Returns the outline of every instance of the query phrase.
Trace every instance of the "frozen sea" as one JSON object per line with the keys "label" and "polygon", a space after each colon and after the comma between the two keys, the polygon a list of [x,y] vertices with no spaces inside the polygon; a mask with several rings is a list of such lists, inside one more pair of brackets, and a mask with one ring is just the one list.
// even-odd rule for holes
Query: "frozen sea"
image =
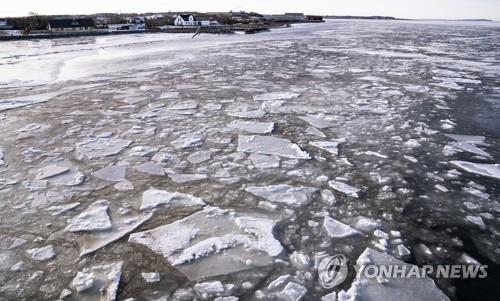
{"label": "frozen sea", "polygon": [[[0,48],[0,300],[379,300],[497,300],[500,288],[500,26],[494,22],[367,21],[337,20],[319,24],[303,24],[255,35],[216,35],[150,34],[2,42]],[[415,264],[488,264],[487,279],[368,280],[356,274],[353,264],[368,259],[375,263],[385,260]],[[350,266],[346,281],[332,289],[319,284],[317,268],[323,258],[337,254],[345,255]]]}

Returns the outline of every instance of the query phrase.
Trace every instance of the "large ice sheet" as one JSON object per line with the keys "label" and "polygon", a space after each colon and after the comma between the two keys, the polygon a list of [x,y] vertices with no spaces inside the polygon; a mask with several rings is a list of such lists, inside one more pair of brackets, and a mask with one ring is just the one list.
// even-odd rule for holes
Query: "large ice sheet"
{"label": "large ice sheet", "polygon": [[228,127],[252,133],[261,134],[265,134],[270,133],[272,132],[274,127],[274,123],[270,122],[261,122],[245,121],[235,120],[228,124]]}
{"label": "large ice sheet", "polygon": [[258,154],[276,155],[282,157],[296,159],[310,159],[309,153],[302,151],[298,145],[294,144],[287,139],[270,136],[239,135],[238,140],[238,145],[237,149],[239,152],[260,153]]}
{"label": "large ice sheet", "polygon": [[[404,278],[384,279],[384,283],[380,283],[379,278],[367,278],[360,268],[357,274],[356,278],[347,292],[341,291],[338,296],[338,300],[352,301],[357,300],[419,301],[421,300],[432,301],[446,301],[450,299],[435,285],[433,280],[429,278]],[[403,262],[387,254],[376,251],[368,247],[359,257],[356,262],[358,266],[363,266],[368,264],[379,265],[389,265],[406,266],[411,267],[412,265]]]}
{"label": "large ice sheet", "polygon": [[335,125],[332,121],[331,121],[322,116],[306,115],[304,116],[297,117],[300,119],[308,123],[316,128],[323,129],[329,128]]}
{"label": "large ice sheet", "polygon": [[116,155],[129,146],[133,142],[130,140],[126,140],[115,138],[111,138],[107,139],[103,138],[91,138],[76,144],[76,154],[80,155],[89,159],[93,159]]}
{"label": "large ice sheet", "polygon": [[313,195],[318,189],[310,187],[296,187],[288,185],[283,184],[281,185],[274,185],[262,187],[249,187],[244,190],[248,192],[265,199],[275,203],[281,204],[292,207],[301,207],[306,205],[312,201]]}
{"label": "large ice sheet", "polygon": [[491,164],[475,163],[463,161],[449,161],[452,165],[468,172],[480,175],[497,179],[500,179],[500,164]]}
{"label": "large ice sheet", "polygon": [[205,207],[205,209],[175,222],[147,231],[130,235],[129,242],[145,245],[155,252],[162,255],[174,266],[182,272],[192,281],[207,277],[219,275],[225,275],[235,272],[272,264],[273,258],[279,255],[284,250],[279,241],[274,238],[273,231],[275,220],[255,213],[242,213],[232,210],[225,210],[215,207]]}
{"label": "large ice sheet", "polygon": [[0,98],[0,112],[3,111],[16,108],[23,107],[35,104],[46,102],[53,98],[62,93],[63,92],[48,92],[50,93],[45,93],[33,95],[21,96],[13,98],[3,99]]}

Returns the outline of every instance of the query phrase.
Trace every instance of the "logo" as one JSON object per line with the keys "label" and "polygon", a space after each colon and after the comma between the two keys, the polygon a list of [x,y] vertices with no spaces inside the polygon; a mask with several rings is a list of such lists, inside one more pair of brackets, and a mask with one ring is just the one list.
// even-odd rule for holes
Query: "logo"
{"label": "logo", "polygon": [[323,259],[320,263],[318,267],[318,273],[320,284],[326,289],[330,289],[335,287],[343,283],[346,279],[348,275],[348,271],[347,260],[345,256],[341,254],[338,254],[333,256],[329,256]]}

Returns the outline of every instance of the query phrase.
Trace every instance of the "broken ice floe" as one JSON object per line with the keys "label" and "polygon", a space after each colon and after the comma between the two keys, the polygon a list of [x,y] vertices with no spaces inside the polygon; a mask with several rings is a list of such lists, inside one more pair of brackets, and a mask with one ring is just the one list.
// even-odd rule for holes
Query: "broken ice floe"
{"label": "broken ice floe", "polygon": [[474,163],[463,161],[449,161],[452,165],[468,172],[480,175],[497,179],[500,179],[500,164],[490,164]]}
{"label": "broken ice floe", "polygon": [[5,166],[5,154],[3,149],[0,145],[0,166],[1,168],[4,164]]}
{"label": "broken ice floe", "polygon": [[331,141],[312,141],[308,143],[313,146],[326,151],[334,155],[338,155],[339,150],[338,149],[339,144],[343,143],[347,140],[343,139],[337,139],[339,140]]}
{"label": "broken ice floe", "polygon": [[354,198],[358,198],[358,192],[362,191],[360,189],[338,181],[333,180],[328,182],[329,186],[337,191],[341,192],[349,196]]}
{"label": "broken ice floe", "polygon": [[114,182],[120,182],[125,180],[126,172],[126,167],[124,166],[120,166],[112,165],[101,169],[92,174],[94,175],[94,176],[102,180]]}
{"label": "broken ice floe", "polygon": [[284,250],[279,241],[274,238],[273,231],[275,220],[258,214],[240,213],[233,210],[225,210],[215,207],[204,207],[206,208],[181,220],[147,231],[130,235],[129,242],[145,245],[155,252],[164,256],[170,263],[181,271],[192,281],[202,278],[219,275],[226,275],[230,273],[272,264],[274,258]]}
{"label": "broken ice floe", "polygon": [[211,151],[207,150],[202,150],[193,153],[188,156],[187,159],[190,163],[195,164],[203,163],[204,162],[210,160],[211,156]]}
{"label": "broken ice floe", "polygon": [[248,119],[255,118],[260,118],[264,116],[265,114],[265,112],[261,110],[252,110],[248,111],[231,111],[227,112],[227,115],[234,117],[243,118],[250,118]]}
{"label": "broken ice floe", "polygon": [[134,230],[152,217],[152,213],[131,214],[131,213],[124,215],[116,214],[111,219],[109,215],[109,201],[102,200],[94,203],[81,213],[74,217],[68,220],[68,225],[65,229],[66,232],[71,232],[78,233],[78,239],[80,247],[80,255],[83,256],[92,253],[101,248],[119,239]]}
{"label": "broken ice floe", "polygon": [[307,288],[294,282],[289,282],[283,289],[282,291],[278,293],[278,298],[279,300],[288,301],[299,301],[305,296],[307,292]]}
{"label": "broken ice floe", "polygon": [[243,121],[235,120],[228,124],[228,127],[252,133],[261,134],[265,134],[270,133],[273,131],[274,127],[274,123],[270,122],[263,122]]}
{"label": "broken ice floe", "polygon": [[327,136],[322,132],[316,128],[314,127],[309,127],[306,129],[306,133],[308,134],[322,138],[326,138]]}
{"label": "broken ice floe", "polygon": [[38,261],[46,261],[54,258],[56,255],[55,251],[52,245],[50,245],[40,248],[31,249],[27,250],[27,252],[33,260]]}
{"label": "broken ice floe", "polygon": [[176,183],[181,184],[191,182],[199,181],[204,180],[208,178],[208,175],[206,174],[168,174],[169,178],[170,178]]}
{"label": "broken ice floe", "polygon": [[160,165],[151,162],[147,162],[134,167],[135,170],[146,174],[158,176],[163,176],[165,175],[164,168]]}
{"label": "broken ice floe", "polygon": [[[413,277],[409,278],[405,277],[394,277],[386,279],[379,277],[367,277],[363,269],[359,269],[357,273],[356,278],[348,291],[342,291],[338,293],[338,300],[395,300],[416,301],[421,300],[444,301],[450,300],[435,284],[433,280],[429,278]],[[415,269],[420,276],[422,273],[417,266],[405,263],[387,254],[383,253],[367,248],[359,257],[356,262],[358,266],[364,266],[368,265],[377,266],[389,265],[396,266],[407,266],[407,271]]]}
{"label": "broken ice floe", "polygon": [[92,204],[84,211],[78,215],[68,220],[68,225],[65,229],[66,232],[95,231],[102,230],[106,230],[111,228],[111,222],[107,212],[109,206],[109,202],[104,200],[100,200]]}
{"label": "broken ice floe", "polygon": [[46,102],[53,98],[62,93],[62,91],[57,91],[59,92],[46,93],[34,95],[21,96],[13,98],[5,99],[0,99],[0,112],[5,110],[32,105],[32,104],[36,104]]}
{"label": "broken ice floe", "polygon": [[267,92],[269,93],[265,93],[252,97],[257,101],[264,101],[283,100],[288,100],[296,98],[300,96],[301,95],[293,92]]}
{"label": "broken ice floe", "polygon": [[114,138],[107,139],[101,138],[92,138],[76,144],[76,151],[78,155],[91,159],[101,158],[109,156],[117,155],[131,144],[133,142],[130,140],[125,140]]}
{"label": "broken ice floe", "polygon": [[70,204],[52,206],[47,208],[46,211],[49,211],[54,216],[60,215],[65,212],[73,209],[79,206],[80,204],[79,202],[76,202],[72,203],[68,203]]}
{"label": "broken ice floe", "polygon": [[55,165],[48,165],[39,170],[35,177],[36,180],[42,180],[50,178],[55,176],[60,175],[70,170],[68,167],[66,167]]}
{"label": "broken ice floe", "polygon": [[336,220],[328,216],[325,216],[323,226],[327,232],[330,237],[337,238],[342,238],[360,234],[360,232],[350,226]]}
{"label": "broken ice floe", "polygon": [[312,201],[312,197],[314,193],[318,191],[318,189],[310,187],[296,187],[288,185],[283,184],[281,185],[274,185],[263,187],[249,187],[244,190],[255,195],[263,198],[272,202],[285,205],[292,207],[301,207],[306,205]]}
{"label": "broken ice floe", "polygon": [[146,283],[150,283],[159,282],[160,280],[160,274],[158,273],[146,273],[144,272],[140,274]]}
{"label": "broken ice floe", "polygon": [[484,142],[486,137],[480,136],[458,135],[447,134],[447,136],[455,140],[455,142],[451,142],[447,145],[461,151],[467,152],[488,158],[491,160],[492,156],[483,150],[476,145],[481,145],[483,146],[488,145]]}
{"label": "broken ice floe", "polygon": [[279,167],[280,163],[280,160],[278,156],[272,156],[261,154],[254,153],[249,156],[250,161],[251,160],[255,167],[260,169],[275,168]]}
{"label": "broken ice floe", "polygon": [[155,208],[161,205],[163,208],[180,207],[205,206],[205,202],[200,198],[194,197],[194,196],[177,192],[172,193],[167,191],[151,188],[143,193],[142,198],[142,202],[139,210],[147,210]]}
{"label": "broken ice floe", "polygon": [[327,119],[323,116],[305,115],[307,116],[303,116],[297,117],[300,119],[319,129],[325,129],[334,126],[333,122]]}
{"label": "broken ice floe", "polygon": [[195,147],[200,145],[203,143],[202,138],[201,136],[195,135],[183,135],[178,138],[170,143],[173,146],[178,149],[182,149],[186,148]]}
{"label": "broken ice floe", "polygon": [[238,140],[238,144],[237,151],[241,152],[258,153],[260,154],[275,155],[282,157],[294,159],[311,159],[308,153],[300,149],[297,145],[292,143],[286,139],[269,136],[255,136],[239,135]]}
{"label": "broken ice floe", "polygon": [[99,265],[88,268],[84,268],[80,273],[79,271],[70,285],[77,291],[80,300],[89,300],[112,301],[116,300],[116,296],[118,289],[122,272],[123,262],[116,262],[107,264]]}

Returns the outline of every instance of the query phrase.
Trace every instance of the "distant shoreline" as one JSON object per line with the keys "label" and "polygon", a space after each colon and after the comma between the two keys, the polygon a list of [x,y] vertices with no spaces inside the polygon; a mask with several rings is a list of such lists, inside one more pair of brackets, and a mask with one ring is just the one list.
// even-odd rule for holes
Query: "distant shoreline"
{"label": "distant shoreline", "polygon": [[426,18],[420,19],[414,19],[400,18],[388,16],[352,16],[346,15],[348,16],[324,16],[324,19],[353,19],[358,20],[356,19],[363,20],[384,20],[407,21],[447,21],[451,22],[455,21],[468,22],[495,22],[495,20],[487,19],[430,19]]}

